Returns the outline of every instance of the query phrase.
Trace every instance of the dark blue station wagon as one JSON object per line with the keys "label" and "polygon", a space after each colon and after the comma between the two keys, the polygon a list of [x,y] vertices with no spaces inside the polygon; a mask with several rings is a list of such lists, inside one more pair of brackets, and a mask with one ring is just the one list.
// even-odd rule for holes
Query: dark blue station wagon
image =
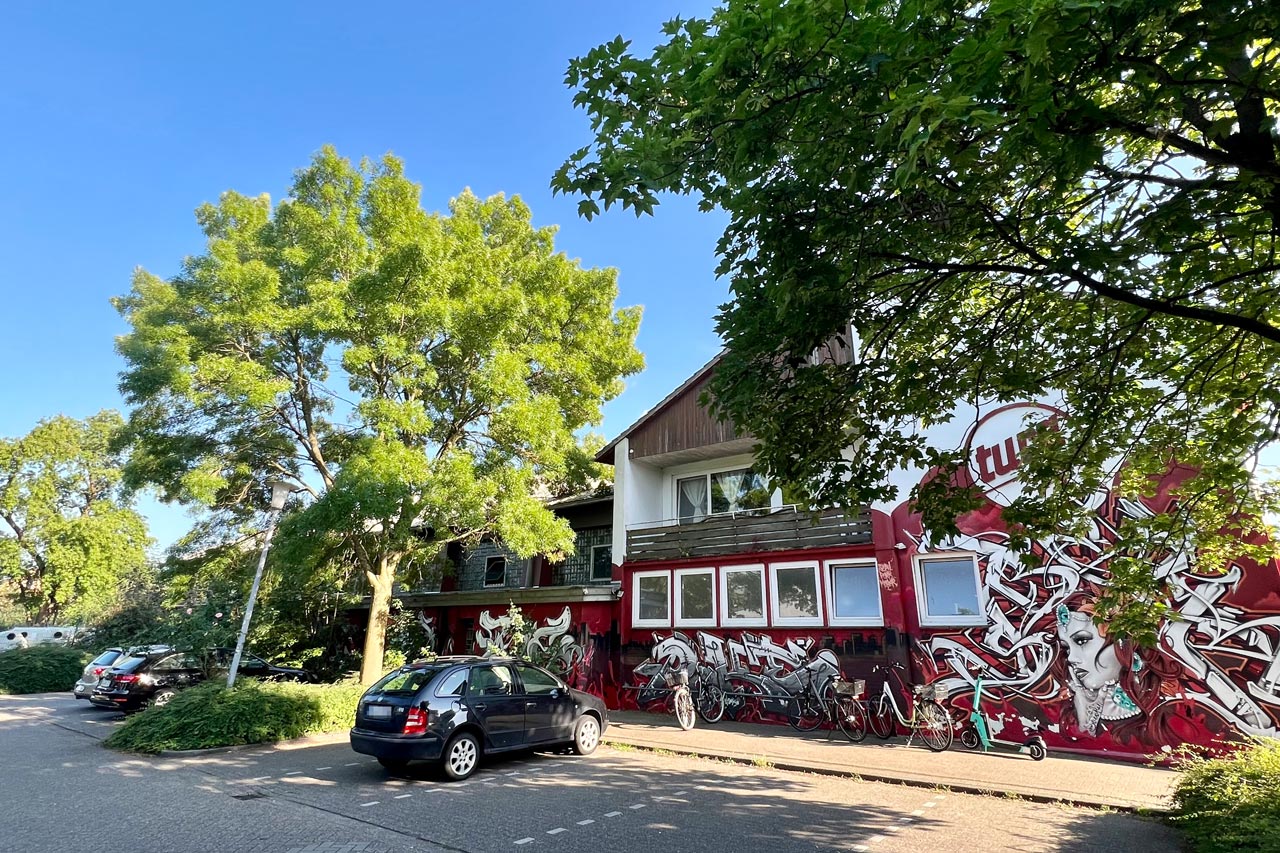
{"label": "dark blue station wagon", "polygon": [[505,658],[446,657],[408,665],[388,674],[364,693],[357,709],[355,725],[349,735],[355,752],[375,756],[386,769],[402,771],[412,759],[440,762],[447,777],[457,780],[471,776],[484,755],[527,749],[572,748],[579,756],[593,753],[608,723],[604,702],[597,697],[568,687],[556,676],[525,661]]}

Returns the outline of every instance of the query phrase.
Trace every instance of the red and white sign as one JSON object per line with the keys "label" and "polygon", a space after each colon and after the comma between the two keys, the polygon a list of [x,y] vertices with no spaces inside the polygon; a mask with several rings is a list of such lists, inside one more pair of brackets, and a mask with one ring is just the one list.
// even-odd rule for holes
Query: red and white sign
{"label": "red and white sign", "polygon": [[1018,403],[999,408],[982,417],[971,430],[966,439],[970,471],[974,484],[986,493],[988,499],[1002,506],[1008,506],[1020,495],[1021,487],[1017,474],[1021,461],[1021,453],[1034,434],[1035,425],[1046,422],[1052,429],[1063,414],[1053,407],[1036,403]]}

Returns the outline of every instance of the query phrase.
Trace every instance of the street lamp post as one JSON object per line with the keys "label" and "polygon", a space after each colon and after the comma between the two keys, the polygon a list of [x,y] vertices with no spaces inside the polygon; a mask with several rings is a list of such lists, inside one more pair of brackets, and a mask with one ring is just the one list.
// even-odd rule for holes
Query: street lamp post
{"label": "street lamp post", "polygon": [[288,496],[295,489],[291,483],[281,480],[270,480],[268,484],[272,491],[268,521],[264,539],[242,624],[227,679],[227,688],[233,688],[238,671],[265,565],[278,518]]}

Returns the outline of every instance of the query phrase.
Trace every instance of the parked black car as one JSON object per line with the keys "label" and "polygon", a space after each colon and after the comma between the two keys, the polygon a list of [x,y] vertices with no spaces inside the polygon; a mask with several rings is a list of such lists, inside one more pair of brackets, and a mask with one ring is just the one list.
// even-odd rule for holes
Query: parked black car
{"label": "parked black car", "polygon": [[106,649],[85,666],[81,677],[74,686],[73,695],[78,699],[88,699],[102,678],[113,666],[123,663],[127,658],[147,654],[157,654],[174,651],[171,646],[155,645],[126,648],[114,647]]}
{"label": "parked black car", "polygon": [[157,653],[141,652],[127,657],[104,673],[89,697],[90,703],[102,707],[112,707],[124,711],[133,710],[147,705],[156,706],[167,704],[178,690],[203,681],[206,676],[205,664],[193,653],[168,650]]}
{"label": "parked black car", "polygon": [[[223,648],[210,649],[206,658],[191,652],[177,652],[166,647],[139,651],[120,661],[103,675],[89,697],[93,704],[127,711],[146,706],[158,706],[166,704],[178,690],[201,682],[210,677],[225,677],[235,650]],[[243,653],[237,676],[271,680],[315,681],[314,676],[301,669],[275,666],[251,654]]]}
{"label": "parked black car", "polygon": [[471,657],[446,657],[405,666],[385,676],[362,695],[350,737],[353,750],[376,757],[386,769],[401,770],[412,760],[440,761],[447,776],[458,781],[471,775],[484,755],[523,749],[569,747],[582,756],[594,752],[608,723],[605,705],[598,697],[567,687],[557,676],[521,660]]}
{"label": "parked black car", "polygon": [[[307,683],[316,683],[316,677],[303,669],[275,665],[245,651],[241,657],[237,677],[250,677],[270,681],[293,681]],[[234,648],[216,648],[211,650],[214,660],[214,669],[225,674],[230,668],[234,653]]]}

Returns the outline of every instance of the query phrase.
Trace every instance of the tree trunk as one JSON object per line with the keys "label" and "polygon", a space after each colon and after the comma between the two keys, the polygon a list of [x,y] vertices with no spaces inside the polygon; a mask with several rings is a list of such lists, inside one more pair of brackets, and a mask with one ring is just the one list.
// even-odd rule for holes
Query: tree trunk
{"label": "tree trunk", "polygon": [[396,562],[388,556],[378,559],[377,572],[365,572],[371,587],[371,599],[361,667],[361,684],[373,684],[382,674],[385,645],[385,636],[390,616],[390,606]]}

